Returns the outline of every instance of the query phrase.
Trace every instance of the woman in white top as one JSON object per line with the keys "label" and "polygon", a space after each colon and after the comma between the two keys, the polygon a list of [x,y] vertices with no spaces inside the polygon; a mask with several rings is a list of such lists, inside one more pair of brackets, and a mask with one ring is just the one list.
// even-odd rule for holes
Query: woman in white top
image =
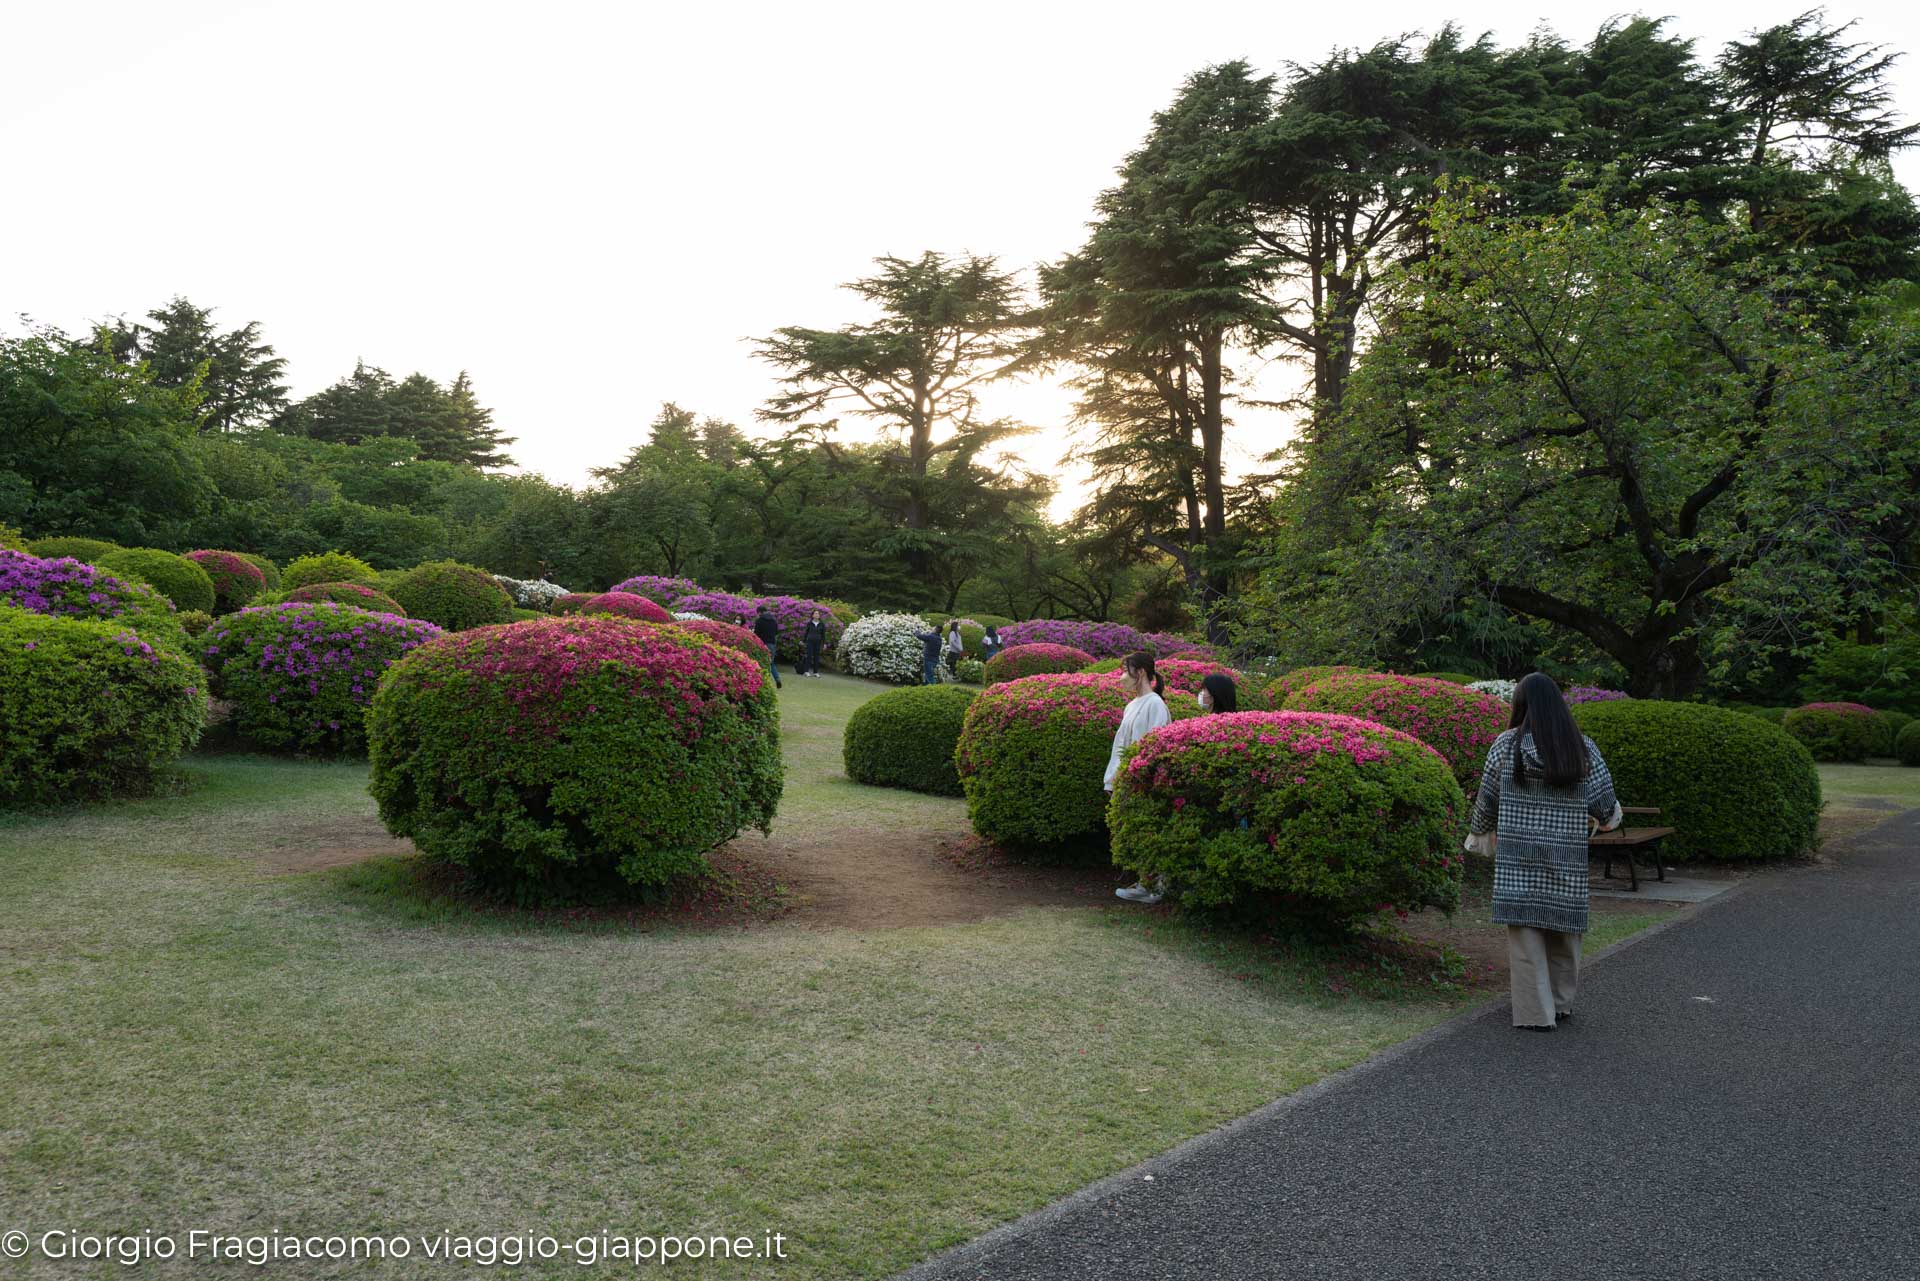
{"label": "woman in white top", "polygon": [[945,645],[948,669],[957,674],[957,663],[965,656],[965,644],[959,619],[949,621]]}
{"label": "woman in white top", "polygon": [[[1112,793],[1123,757],[1128,748],[1149,733],[1170,723],[1171,716],[1163,697],[1164,683],[1156,673],[1154,656],[1145,652],[1137,652],[1124,659],[1123,672],[1131,697],[1115,735],[1104,780],[1106,792]],[[1164,885],[1148,886],[1142,883],[1116,889],[1117,898],[1149,905],[1158,904],[1164,898]]]}

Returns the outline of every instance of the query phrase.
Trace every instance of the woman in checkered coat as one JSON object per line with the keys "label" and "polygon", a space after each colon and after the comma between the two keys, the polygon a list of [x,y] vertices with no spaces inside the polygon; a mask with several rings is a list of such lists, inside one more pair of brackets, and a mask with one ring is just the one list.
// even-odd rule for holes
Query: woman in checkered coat
{"label": "woman in checkered coat", "polygon": [[1594,829],[1610,830],[1623,820],[1607,767],[1596,745],[1580,733],[1553,679],[1536,672],[1520,680],[1513,697],[1510,728],[1492,743],[1470,816],[1470,848],[1480,848],[1480,839],[1492,835],[1495,854],[1493,920],[1507,925],[1514,1026],[1552,1032],[1557,1021],[1569,1018],[1577,986],[1580,940],[1588,925],[1588,838]]}

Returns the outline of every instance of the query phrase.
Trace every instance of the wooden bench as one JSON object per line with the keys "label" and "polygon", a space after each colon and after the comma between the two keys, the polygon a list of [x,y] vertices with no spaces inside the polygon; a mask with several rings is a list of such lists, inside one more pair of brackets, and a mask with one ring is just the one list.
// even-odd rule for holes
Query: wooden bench
{"label": "wooden bench", "polygon": [[[1665,882],[1664,867],[1659,859],[1658,846],[1666,837],[1676,834],[1677,829],[1667,826],[1630,826],[1623,822],[1622,826],[1611,831],[1594,833],[1589,838],[1590,852],[1596,849],[1602,851],[1604,879],[1612,879],[1612,860],[1616,851],[1624,855],[1628,866],[1631,890],[1638,890],[1638,874],[1634,855],[1635,849],[1644,851],[1651,857],[1658,880]],[[1660,812],[1657,808],[1621,806],[1625,818],[1657,818]]]}

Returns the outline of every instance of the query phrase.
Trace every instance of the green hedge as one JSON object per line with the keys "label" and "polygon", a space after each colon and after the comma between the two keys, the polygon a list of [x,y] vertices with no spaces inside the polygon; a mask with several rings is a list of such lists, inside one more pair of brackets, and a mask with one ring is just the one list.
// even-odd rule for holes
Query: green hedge
{"label": "green hedge", "polygon": [[149,584],[172,602],[176,609],[214,613],[217,599],[215,584],[205,569],[182,556],[156,549],[138,548],[113,551],[100,558],[96,563],[118,576]]}
{"label": "green hedge", "polygon": [[486,570],[450,561],[422,563],[393,581],[389,593],[410,617],[423,619],[451,632],[481,626],[512,621],[513,599]]}
{"label": "green hedge", "polygon": [[1906,726],[1914,721],[1915,717],[1905,712],[1894,710],[1877,711],[1873,721],[1874,735],[1870,751],[1871,755],[1881,757],[1894,757],[1899,736]]}
{"label": "green hedge", "polygon": [[74,536],[56,536],[32,540],[26,546],[25,550],[36,556],[53,559],[70,557],[85,563],[98,563],[98,558],[119,549],[119,545],[105,540]]}
{"label": "green hedge", "polygon": [[1920,720],[1916,720],[1905,726],[1898,735],[1895,746],[1895,755],[1901,764],[1909,766],[1920,766]]}
{"label": "green hedge", "polygon": [[1810,703],[1787,713],[1781,723],[1786,732],[1806,745],[1816,761],[1859,762],[1871,754],[1878,733],[1873,709],[1856,703]]}
{"label": "green hedge", "polygon": [[276,592],[282,590],[283,586],[281,570],[277,564],[269,558],[255,553],[242,552],[237,554],[244,560],[258,568],[262,573],[266,592]]}
{"label": "green hedge", "polygon": [[1767,860],[1796,856],[1810,849],[1816,840],[1821,798],[1819,774],[1808,749],[1780,728],[1760,718],[1709,705],[1647,700],[1623,700],[1576,705],[1572,710],[1578,724],[1597,745],[1610,770],[1622,805],[1659,807],[1658,823],[1678,830],[1660,846],[1663,859]]}
{"label": "green hedge", "polygon": [[1458,672],[1421,672],[1413,674],[1421,678],[1439,680],[1464,686],[1482,680],[1491,678]]}
{"label": "green hedge", "polygon": [[376,586],[376,571],[366,562],[348,554],[336,551],[302,556],[289,563],[280,574],[279,589],[286,592],[317,583],[352,582]]}
{"label": "green hedge", "polygon": [[843,759],[847,775],[858,782],[950,796],[963,794],[953,758],[966,714],[978,691],[953,684],[905,687],[877,695],[856,709],[846,723],[843,740]]}

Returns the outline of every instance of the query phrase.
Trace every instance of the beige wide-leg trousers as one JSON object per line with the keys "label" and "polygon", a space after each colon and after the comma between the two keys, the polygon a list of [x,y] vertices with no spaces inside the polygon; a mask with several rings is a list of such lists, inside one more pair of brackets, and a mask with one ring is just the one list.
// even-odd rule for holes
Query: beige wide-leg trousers
{"label": "beige wide-leg trousers", "polygon": [[1581,934],[1510,925],[1508,929],[1508,947],[1511,976],[1513,1026],[1554,1026],[1558,1014],[1571,1010],[1577,989]]}

